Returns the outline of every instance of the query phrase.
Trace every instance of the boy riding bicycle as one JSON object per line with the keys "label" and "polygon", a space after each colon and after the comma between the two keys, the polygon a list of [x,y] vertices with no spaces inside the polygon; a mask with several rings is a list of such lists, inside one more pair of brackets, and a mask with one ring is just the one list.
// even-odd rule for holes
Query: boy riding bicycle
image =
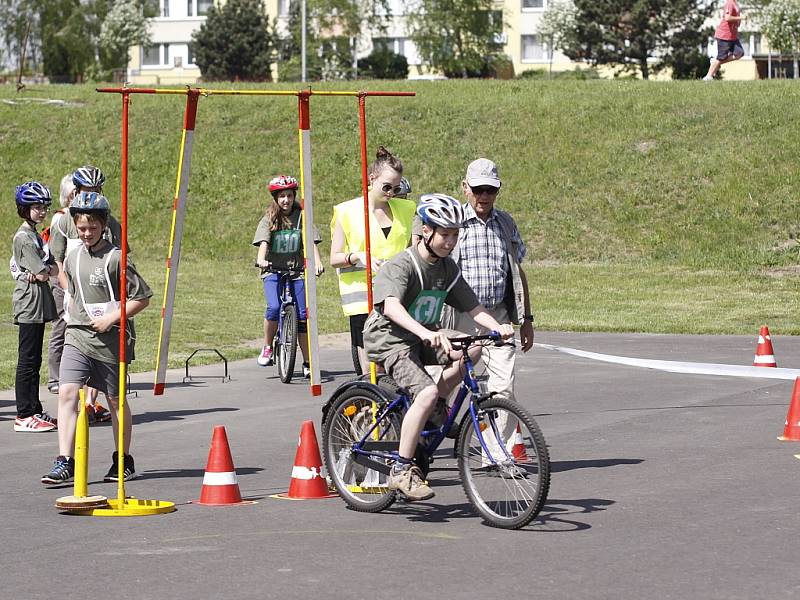
{"label": "boy riding bicycle", "polygon": [[[452,351],[447,332],[437,329],[444,303],[469,314],[480,325],[499,332],[505,340],[514,334],[512,325],[500,325],[477,300],[473,291],[461,276],[459,269],[449,255],[457,243],[459,230],[464,220],[464,209],[458,201],[444,194],[427,194],[422,196],[416,211],[423,223],[423,234],[420,242],[397,255],[384,264],[375,278],[373,294],[374,307],[364,327],[364,346],[370,360],[381,364],[397,384],[408,389],[414,400],[402,422],[397,463],[392,468],[387,487],[399,491],[410,501],[427,500],[435,495],[413,461],[419,437],[440,396],[447,398],[461,379],[463,361],[460,353]],[[426,365],[444,367],[436,382],[425,369]],[[471,359],[478,360],[480,347],[470,349]]]}

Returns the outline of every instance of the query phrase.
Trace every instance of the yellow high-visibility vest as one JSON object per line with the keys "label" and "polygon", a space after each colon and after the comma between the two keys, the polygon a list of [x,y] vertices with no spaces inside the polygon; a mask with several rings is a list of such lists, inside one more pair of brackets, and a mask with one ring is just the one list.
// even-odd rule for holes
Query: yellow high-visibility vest
{"label": "yellow high-visibility vest", "polygon": [[[390,198],[388,202],[392,213],[393,220],[391,230],[388,237],[384,235],[373,214],[370,214],[370,247],[372,257],[377,260],[388,260],[403,250],[409,245],[416,206],[413,200]],[[339,204],[334,207],[331,228],[332,236],[338,218],[345,236],[344,253],[365,252],[364,209],[363,198],[356,198]],[[342,307],[345,315],[349,316],[368,313],[366,267],[349,266],[337,270]]]}

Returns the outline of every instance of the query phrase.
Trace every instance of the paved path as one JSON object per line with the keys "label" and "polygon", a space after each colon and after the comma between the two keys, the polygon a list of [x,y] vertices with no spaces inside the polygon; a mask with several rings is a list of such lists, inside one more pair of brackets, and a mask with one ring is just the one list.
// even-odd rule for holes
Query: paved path
{"label": "paved path", "polygon": [[[86,598],[123,595],[135,598],[416,598],[430,596],[465,598],[797,598],[800,594],[797,500],[800,496],[800,444],[779,442],[792,388],[790,381],[677,374],[598,362],[537,348],[518,362],[519,399],[536,415],[549,445],[554,468],[550,496],[540,518],[520,533],[487,528],[469,509],[452,459],[437,460],[430,477],[438,496],[429,503],[396,506],[375,516],[351,512],[340,499],[296,502],[268,498],[288,486],[300,422],[311,418],[319,425],[321,399],[311,397],[303,384],[282,385],[271,370],[257,367],[254,360],[231,364],[232,382],[205,381],[181,386],[179,372],[171,372],[165,397],[150,396],[150,376],[134,375],[134,455],[142,478],[127,484],[130,495],[179,502],[177,513],[119,520],[58,515],[53,500],[72,491],[43,488],[38,479],[49,467],[57,447],[56,434],[13,434],[13,392],[0,392],[0,536],[3,541],[3,598]],[[570,334],[541,333],[536,341],[601,353],[657,359],[748,365],[753,359],[755,337]],[[258,500],[255,505],[215,508],[187,504],[199,495],[213,425],[226,425],[243,495]],[[100,483],[113,451],[109,426],[91,428],[90,492],[114,497],[116,485]],[[334,342],[323,344],[324,398],[349,375],[350,346]],[[773,339],[779,367],[800,367],[800,338]],[[208,366],[196,373],[218,373],[222,367]],[[44,393],[48,410],[55,411],[54,398]]]}

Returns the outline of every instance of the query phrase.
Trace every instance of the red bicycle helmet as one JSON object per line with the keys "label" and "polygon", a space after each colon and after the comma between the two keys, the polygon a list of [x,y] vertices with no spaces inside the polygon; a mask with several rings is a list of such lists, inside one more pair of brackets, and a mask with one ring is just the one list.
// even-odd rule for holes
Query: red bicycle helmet
{"label": "red bicycle helmet", "polygon": [[270,180],[268,187],[270,193],[274,195],[283,190],[298,190],[298,183],[295,178],[287,175],[279,175]]}

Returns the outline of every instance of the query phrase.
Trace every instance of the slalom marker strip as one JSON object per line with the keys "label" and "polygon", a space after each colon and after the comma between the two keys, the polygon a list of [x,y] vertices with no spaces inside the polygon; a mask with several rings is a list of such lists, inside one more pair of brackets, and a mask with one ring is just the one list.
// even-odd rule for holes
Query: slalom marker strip
{"label": "slalom marker strip", "polygon": [[191,166],[191,161],[198,100],[198,93],[189,90],[187,94],[185,113],[176,181],[168,254],[166,261],[166,280],[162,304],[160,328],[156,359],[156,374],[153,392],[155,396],[164,394],[168,355],[178,276],[185,219],[188,185]]}
{"label": "slalom marker strip", "polygon": [[574,356],[611,363],[658,370],[675,373],[737,377],[765,378],[770,379],[795,380],[800,375],[800,369],[775,368],[765,369],[761,367],[708,363],[684,362],[635,358],[603,354],[547,344],[535,343],[534,346]]}
{"label": "slalom marker strip", "polygon": [[318,330],[318,314],[315,255],[314,250],[314,216],[310,116],[309,94],[300,93],[298,97],[299,137],[301,200],[303,214],[303,246],[305,257],[305,267],[304,274],[305,280],[307,337],[311,375],[310,380],[310,388],[312,396],[319,396],[322,392],[319,353]]}

